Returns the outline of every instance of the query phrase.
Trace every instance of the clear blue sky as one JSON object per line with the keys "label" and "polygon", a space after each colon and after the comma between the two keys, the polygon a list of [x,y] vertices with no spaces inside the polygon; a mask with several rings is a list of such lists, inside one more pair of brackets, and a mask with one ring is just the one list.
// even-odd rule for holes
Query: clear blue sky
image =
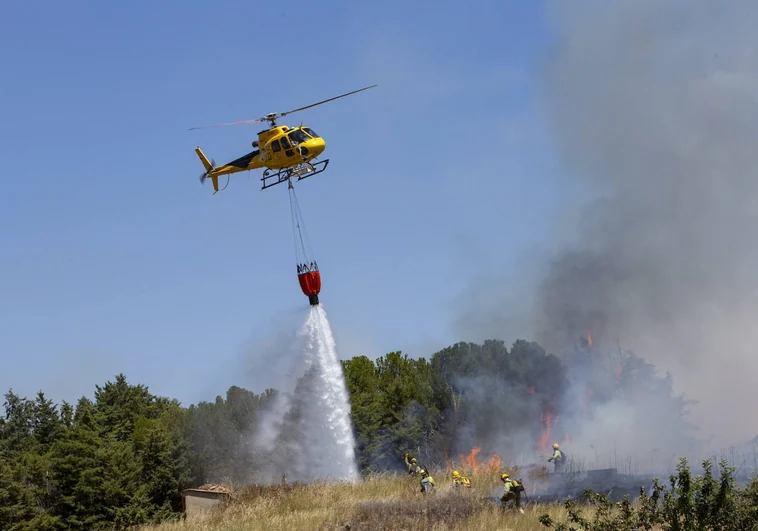
{"label": "clear blue sky", "polygon": [[5,5],[0,23],[0,56],[2,60],[0,152],[5,183],[0,199],[0,390],[31,395],[41,388],[53,399],[75,400],[121,372],[159,394],[176,397],[186,404],[212,398],[235,383],[258,391],[276,379],[255,361],[254,345],[296,330],[309,309],[297,283],[286,186],[260,191],[260,172],[238,174],[220,195],[198,182],[202,167],[193,150],[198,144],[221,164],[249,151],[259,125],[188,131],[190,126],[246,119],[294,108],[376,82],[375,89],[288,117],[282,123],[305,123],[326,138],[329,170],[296,186],[323,280],[322,303],[329,314],[342,358],[362,354],[372,357],[397,349],[419,357],[462,338],[456,323],[466,294],[482,271],[503,270],[498,286],[519,284],[513,265],[536,241],[547,246],[559,197],[558,178],[537,96],[539,68],[549,40],[540,3],[497,0],[348,2],[184,2],[16,2]]}

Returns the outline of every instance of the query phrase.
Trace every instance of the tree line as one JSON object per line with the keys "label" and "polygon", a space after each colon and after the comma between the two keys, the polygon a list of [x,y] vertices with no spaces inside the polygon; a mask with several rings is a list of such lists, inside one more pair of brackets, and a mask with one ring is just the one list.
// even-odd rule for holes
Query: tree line
{"label": "tree line", "polygon": [[[115,529],[177,517],[181,511],[181,489],[212,482],[252,482],[262,480],[255,472],[270,465],[272,456],[257,450],[255,436],[279,391],[267,388],[258,393],[234,385],[221,397],[184,407],[177,400],[153,395],[145,385],[129,383],[121,373],[114,380],[95,386],[93,398],[81,397],[76,404],[51,402],[41,390],[34,398],[21,397],[12,391],[5,393],[4,414],[0,420],[0,530]],[[483,451],[516,452],[527,443],[537,444],[543,431],[546,410],[560,415],[561,398],[571,386],[573,372],[579,367],[584,378],[592,374],[599,384],[593,401],[607,399],[605,395],[643,386],[659,394],[655,402],[662,408],[667,407],[684,427],[686,401],[672,394],[670,378],[657,378],[651,365],[629,352],[623,359],[623,379],[617,366],[607,366],[608,355],[588,357],[587,348],[575,347],[573,354],[559,359],[533,342],[518,340],[509,349],[503,341],[489,340],[482,343],[457,343],[426,358],[411,358],[401,352],[392,352],[373,360],[361,355],[341,362],[352,408],[351,414],[356,443],[356,458],[362,473],[403,469],[402,453],[410,450],[428,462],[440,462],[480,446]],[[599,385],[613,377],[612,384]]]}

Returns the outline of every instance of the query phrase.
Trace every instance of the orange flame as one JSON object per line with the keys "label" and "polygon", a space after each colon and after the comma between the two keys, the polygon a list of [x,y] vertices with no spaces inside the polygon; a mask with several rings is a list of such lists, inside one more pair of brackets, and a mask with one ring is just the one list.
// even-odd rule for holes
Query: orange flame
{"label": "orange flame", "polygon": [[545,410],[542,416],[543,428],[542,436],[538,439],[537,444],[538,449],[543,452],[547,451],[550,443],[550,439],[552,426],[554,419],[554,414],[548,406]]}
{"label": "orange flame", "polygon": [[503,461],[501,457],[497,453],[493,453],[490,459],[487,464],[487,468],[489,472],[498,472],[501,470]]}
{"label": "orange flame", "polygon": [[[500,471],[502,466],[503,460],[497,453],[492,453],[490,459],[485,463],[481,463],[477,460],[477,456],[481,451],[481,447],[473,447],[468,455],[459,455],[459,464],[462,469],[462,473],[467,472],[475,472],[496,473]],[[447,472],[451,471],[454,467],[452,462],[446,458]]]}
{"label": "orange flame", "polygon": [[465,459],[462,463],[468,468],[472,470],[478,470],[478,464],[476,458],[480,451],[480,447],[473,447],[469,454],[467,455]]}

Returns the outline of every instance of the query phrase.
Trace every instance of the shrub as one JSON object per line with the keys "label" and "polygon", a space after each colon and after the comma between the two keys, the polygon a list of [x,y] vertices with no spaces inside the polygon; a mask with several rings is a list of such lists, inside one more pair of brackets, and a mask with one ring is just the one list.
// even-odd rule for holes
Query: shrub
{"label": "shrub", "polygon": [[604,495],[587,490],[585,496],[594,513],[591,519],[584,517],[578,505],[571,499],[564,504],[568,514],[566,523],[555,523],[548,514],[540,515],[540,521],[543,526],[561,531],[572,529],[588,531],[623,531],[663,529],[673,531],[758,531],[758,479],[754,479],[742,492],[735,487],[734,468],[729,466],[725,460],[721,462],[719,480],[712,474],[712,464],[709,460],[702,463],[704,474],[693,477],[686,459],[681,459],[677,467],[677,473],[670,476],[668,488],[654,478],[650,495],[642,486],[640,490],[640,496],[633,504],[627,497],[615,504]]}

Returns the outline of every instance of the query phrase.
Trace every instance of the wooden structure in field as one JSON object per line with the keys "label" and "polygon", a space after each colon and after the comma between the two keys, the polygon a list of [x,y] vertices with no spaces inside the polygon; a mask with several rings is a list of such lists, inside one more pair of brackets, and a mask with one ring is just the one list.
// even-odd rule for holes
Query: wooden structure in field
{"label": "wooden structure in field", "polygon": [[182,502],[183,518],[187,518],[231,500],[231,489],[222,485],[203,485],[202,487],[182,490]]}

